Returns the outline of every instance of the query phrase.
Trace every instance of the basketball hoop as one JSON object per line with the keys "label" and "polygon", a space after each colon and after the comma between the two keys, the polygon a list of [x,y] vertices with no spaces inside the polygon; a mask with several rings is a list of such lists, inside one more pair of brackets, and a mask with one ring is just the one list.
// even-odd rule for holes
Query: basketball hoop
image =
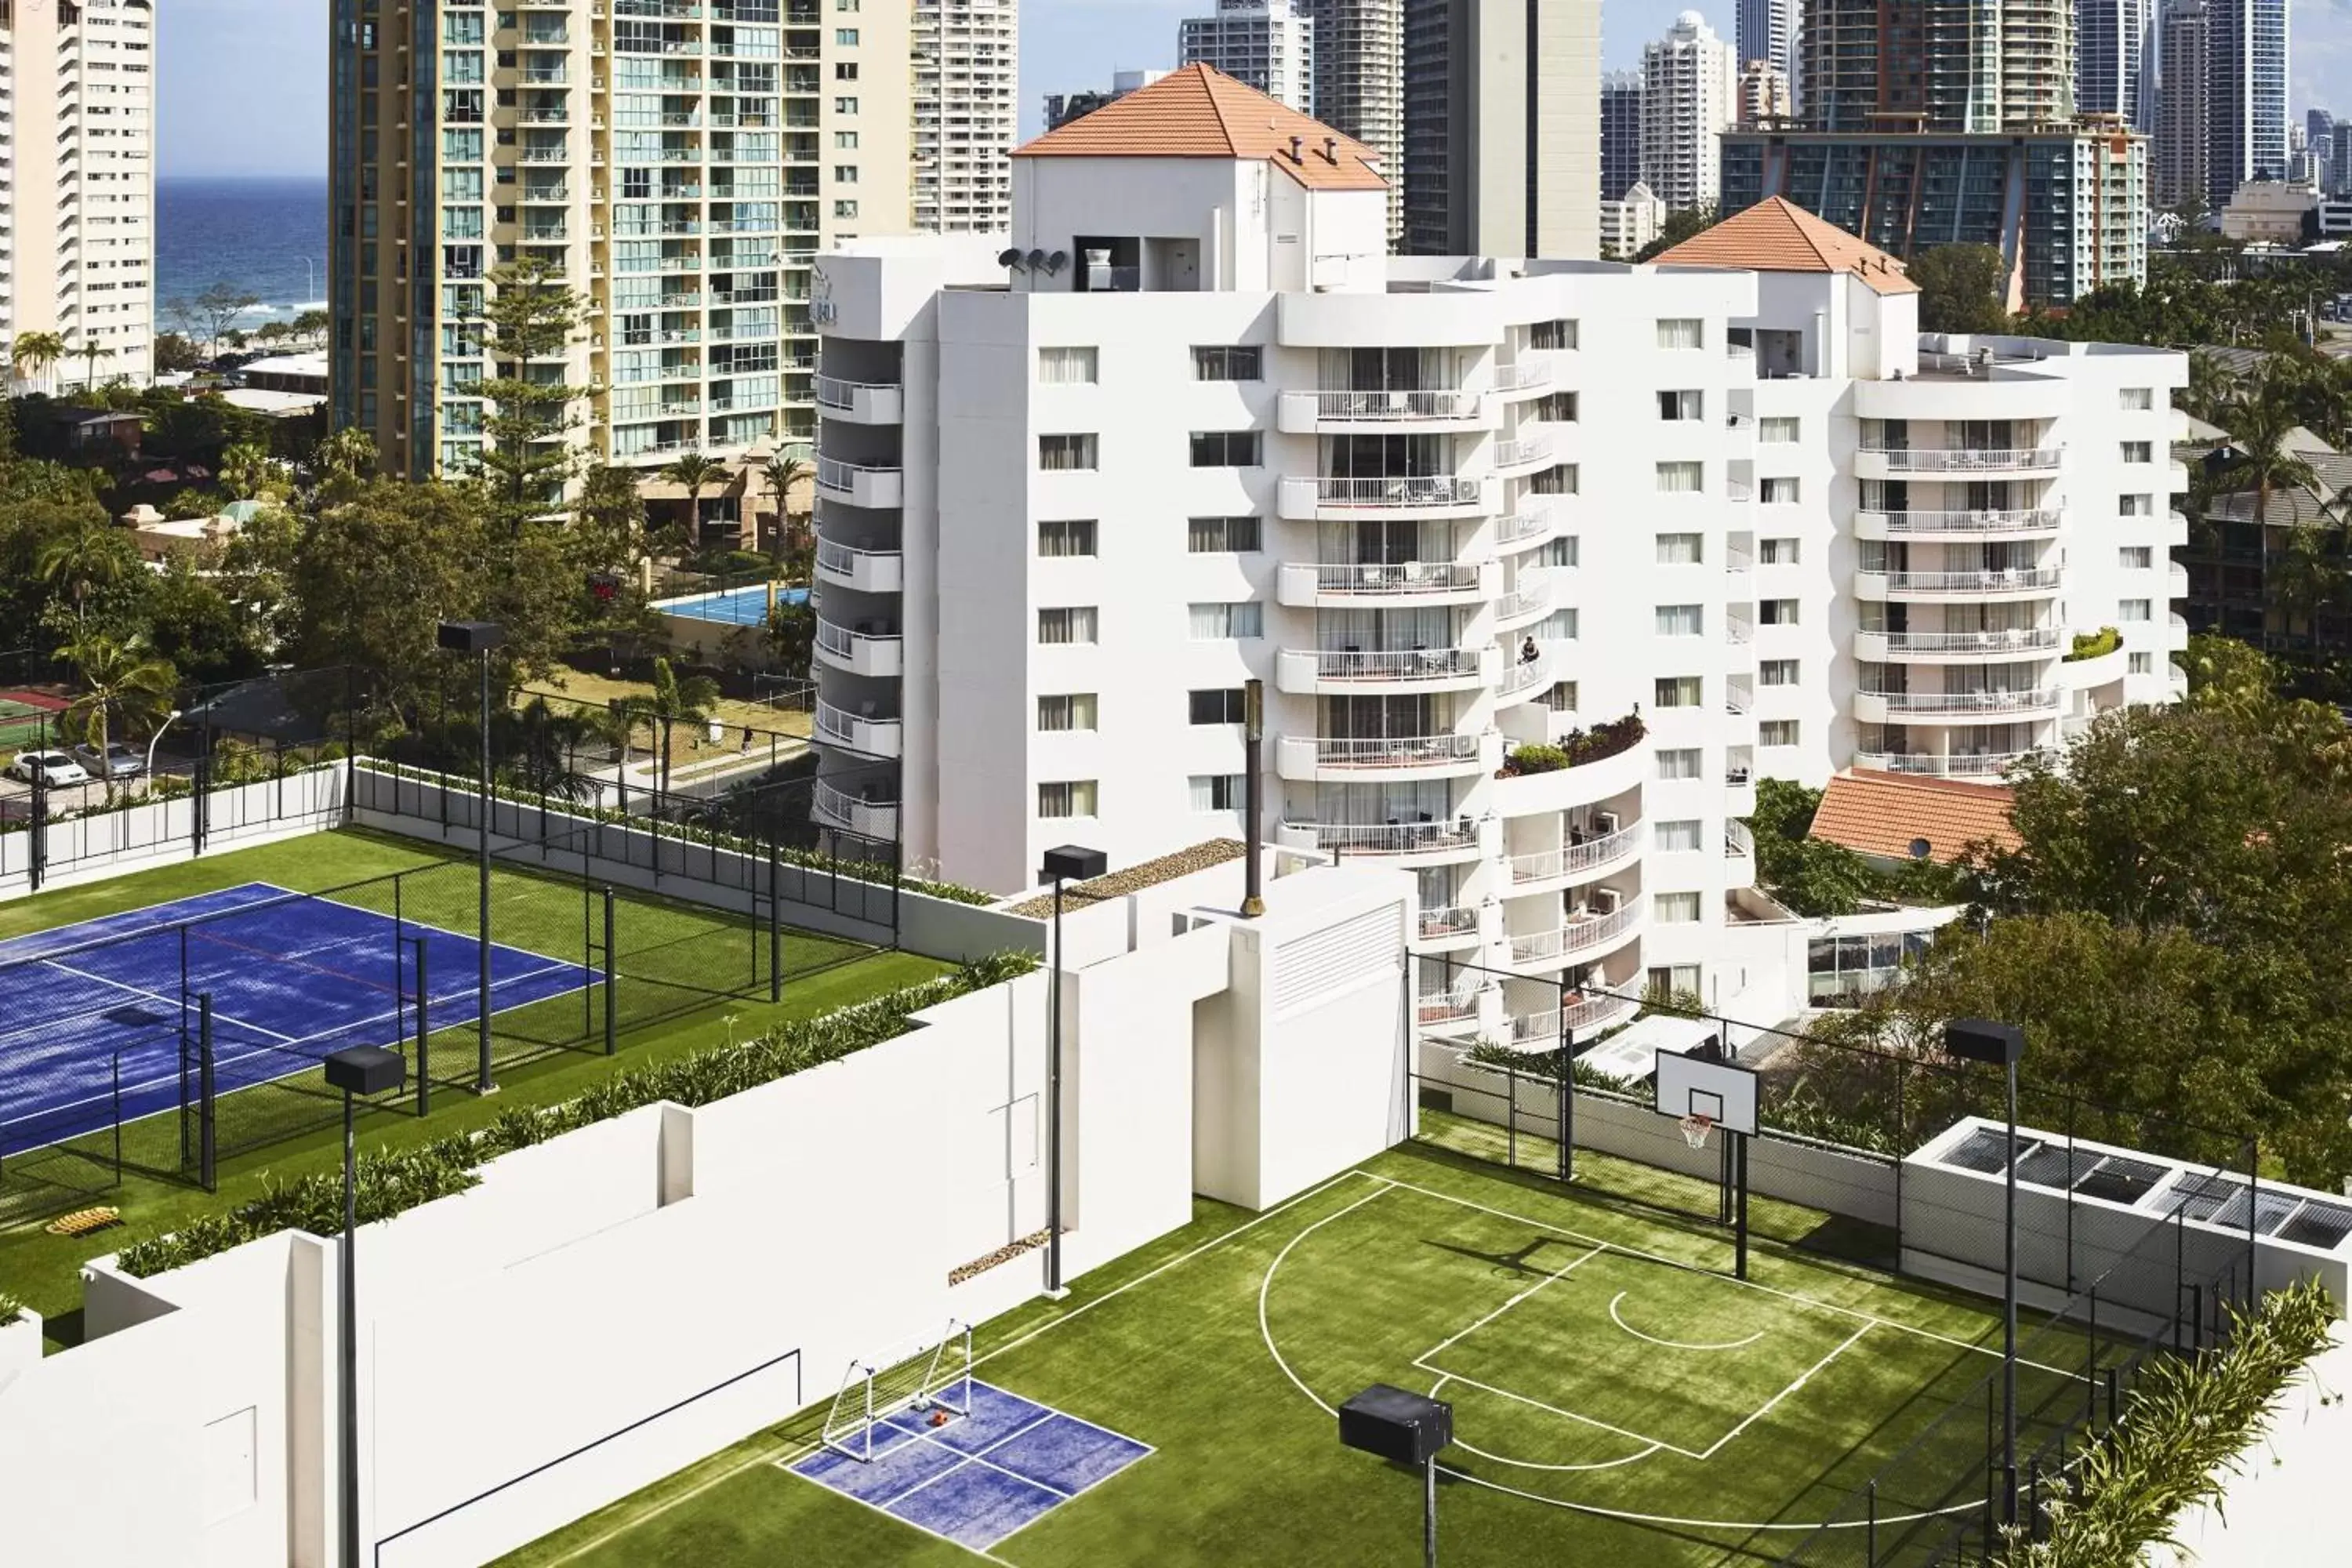
{"label": "basketball hoop", "polygon": [[1701,1150],[1706,1146],[1709,1135],[1715,1124],[1714,1118],[1702,1114],[1693,1114],[1681,1118],[1678,1124],[1687,1145],[1694,1150]]}

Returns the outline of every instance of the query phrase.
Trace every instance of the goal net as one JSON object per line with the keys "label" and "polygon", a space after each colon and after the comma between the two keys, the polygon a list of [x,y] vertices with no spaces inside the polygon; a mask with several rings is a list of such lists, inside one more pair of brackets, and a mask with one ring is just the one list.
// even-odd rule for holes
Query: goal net
{"label": "goal net", "polygon": [[875,1458],[877,1426],[887,1444],[889,1435],[888,1418],[912,1410],[927,1417],[937,1412],[950,1417],[969,1416],[971,1411],[971,1331],[970,1325],[951,1319],[940,1333],[904,1342],[871,1358],[851,1360],[822,1429],[823,1446],[863,1462]]}

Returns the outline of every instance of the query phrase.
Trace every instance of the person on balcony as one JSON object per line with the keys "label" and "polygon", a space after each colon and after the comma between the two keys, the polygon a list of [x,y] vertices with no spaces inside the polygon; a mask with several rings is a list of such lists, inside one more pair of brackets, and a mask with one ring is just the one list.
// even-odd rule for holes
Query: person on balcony
{"label": "person on balcony", "polygon": [[1533,664],[1540,658],[1540,652],[1535,638],[1530,634],[1524,640],[1519,655],[1519,662],[1523,664]]}

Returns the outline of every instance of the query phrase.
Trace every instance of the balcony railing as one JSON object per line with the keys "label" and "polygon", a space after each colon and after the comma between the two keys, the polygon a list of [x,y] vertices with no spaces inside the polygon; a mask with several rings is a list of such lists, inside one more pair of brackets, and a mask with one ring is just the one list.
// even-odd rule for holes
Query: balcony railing
{"label": "balcony railing", "polygon": [[1600,1027],[1633,1015],[1641,1005],[1636,998],[1599,994],[1570,1003],[1567,1008],[1516,1016],[1511,1019],[1513,1045],[1519,1048],[1531,1048],[1557,1039],[1564,1027],[1571,1038],[1583,1030]]}
{"label": "balcony railing", "polygon": [[1400,681],[1478,675],[1480,668],[1479,654],[1474,649],[1440,648],[1402,650],[1316,650],[1316,678],[1327,680]]}
{"label": "balcony railing", "polygon": [[1884,637],[1888,654],[1894,657],[1937,654],[2008,654],[2053,651],[2060,647],[2063,633],[2057,626],[1966,632],[1892,632],[1862,634]]}
{"label": "balcony railing", "polygon": [[1896,572],[1883,574],[1889,592],[1964,595],[2057,589],[2063,574],[2056,568],[2004,570],[1956,572]]}
{"label": "balcony railing", "polygon": [[2054,509],[1942,511],[1860,512],[1857,520],[1872,523],[1889,535],[1945,533],[2000,534],[2054,530],[2062,525],[2063,514]]}
{"label": "balcony railing", "polygon": [[1549,501],[1540,498],[1523,498],[1516,510],[1496,520],[1496,537],[1497,544],[1506,546],[1547,533],[1552,527],[1552,508]]}
{"label": "balcony railing", "polygon": [[1495,386],[1498,391],[1519,392],[1540,390],[1551,386],[1555,378],[1555,370],[1549,358],[1537,358],[1498,367],[1495,375]]}
{"label": "balcony railing", "polygon": [[1315,480],[1317,502],[1321,506],[1402,509],[1480,505],[1485,491],[1479,479],[1449,475],[1379,478],[1324,478]]}
{"label": "balcony railing", "polygon": [[1552,582],[1549,573],[1538,569],[1520,572],[1515,590],[1498,598],[1496,603],[1496,614],[1499,619],[1513,619],[1547,611],[1552,604]]}
{"label": "balcony railing", "polygon": [[1555,449],[1554,438],[1549,435],[1531,435],[1527,437],[1500,440],[1495,444],[1494,459],[1498,468],[1519,468],[1543,463],[1550,459]]}
{"label": "balcony railing", "polygon": [[1425,854],[1477,848],[1476,824],[1465,820],[1364,824],[1285,823],[1290,831],[1312,834],[1318,849],[1344,856]]}
{"label": "balcony railing", "polygon": [[884,644],[898,644],[902,638],[896,631],[859,631],[819,617],[816,625],[815,642],[820,648],[844,658],[854,658],[861,647],[875,647]]}
{"label": "balcony railing", "polygon": [[1638,822],[1612,833],[1555,849],[1511,857],[1509,863],[1513,884],[1536,883],[1573,876],[1606,866],[1638,849],[1645,826]]}
{"label": "balcony railing", "polygon": [[1995,714],[2028,712],[2057,707],[2061,694],[2054,689],[2035,689],[1927,693],[1903,692],[1875,692],[1864,694],[1879,697],[1889,714]]}
{"label": "balcony railing", "polygon": [[1553,679],[1551,654],[1539,647],[1538,658],[1530,659],[1515,657],[1512,663],[1505,668],[1496,684],[1498,695],[1510,696],[1549,682]]}
{"label": "balcony railing", "polygon": [[1421,940],[1427,941],[1476,934],[1479,916],[1477,908],[1470,906],[1423,907],[1419,912],[1418,931]]}
{"label": "balcony railing", "polygon": [[2057,467],[2062,459],[2062,447],[2024,448],[1902,448],[1864,447],[1863,452],[1884,458],[1889,472],[1935,473],[1971,473]]}
{"label": "balcony railing", "polygon": [[1731,858],[1753,858],[1756,850],[1752,831],[1743,822],[1727,822],[1724,848],[1726,857]]}
{"label": "balcony railing", "polygon": [[1855,758],[1854,765],[1868,770],[1939,777],[1990,777],[2001,774],[2035,753],[2029,752],[1935,754],[1931,753],[1860,753]]}
{"label": "balcony railing", "polygon": [[1480,755],[1481,735],[1471,733],[1401,737],[1348,738],[1315,737],[1315,761],[1317,767],[1379,769],[1419,767],[1457,762],[1475,762]]}
{"label": "balcony railing", "polygon": [[1415,391],[1366,390],[1325,391],[1313,394],[1315,416],[1318,419],[1357,421],[1463,420],[1477,416],[1478,394],[1456,389]]}
{"label": "balcony railing", "polygon": [[1639,894],[1629,897],[1619,910],[1610,914],[1569,921],[1557,930],[1514,937],[1510,944],[1514,963],[1548,963],[1587,951],[1613,941],[1631,929],[1641,917],[1644,903]]}
{"label": "balcony railing", "polygon": [[1314,566],[1318,594],[1371,596],[1414,595],[1475,590],[1480,586],[1480,573],[1476,563],[1438,562],[1322,563]]}
{"label": "balcony railing", "polygon": [[813,782],[813,804],[815,815],[835,826],[869,838],[893,838],[897,837],[898,802],[890,799],[870,800],[849,795],[818,779]]}
{"label": "balcony railing", "polygon": [[1420,995],[1416,1000],[1416,1020],[1419,1025],[1428,1026],[1451,1024],[1475,1019],[1478,1012],[1478,998],[1490,987],[1481,987],[1455,993],[1437,993]]}

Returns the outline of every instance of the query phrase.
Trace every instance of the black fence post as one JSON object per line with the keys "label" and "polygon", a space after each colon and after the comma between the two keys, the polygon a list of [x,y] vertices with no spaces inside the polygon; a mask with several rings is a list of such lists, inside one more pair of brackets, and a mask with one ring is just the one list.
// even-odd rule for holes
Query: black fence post
{"label": "black fence post", "polygon": [[2085,1426],[2095,1426],[2096,1415],[2097,1375],[2099,1358],[2097,1308],[2098,1300],[2097,1289],[2095,1283],[2088,1291],[2088,1326],[2085,1382],[2086,1387]]}
{"label": "black fence post", "polygon": [[429,1114],[431,1077],[429,1066],[430,1022],[428,1013],[429,991],[426,957],[426,937],[421,934],[413,939],[415,945],[415,1005],[416,1053],[416,1114],[420,1117]]}
{"label": "black fence post", "polygon": [[212,766],[212,742],[208,720],[203,730],[200,749],[191,772],[191,856],[200,856],[204,853],[207,833]]}
{"label": "black fence post", "polygon": [[199,1079],[201,1103],[199,1123],[199,1169],[201,1184],[206,1192],[216,1191],[216,1094],[213,1000],[210,992],[199,993]]}
{"label": "black fence post", "polygon": [[616,981],[617,975],[614,948],[614,897],[613,889],[608,884],[603,889],[604,960],[604,1051],[607,1056],[616,1054],[617,1047]]}
{"label": "black fence post", "polygon": [[1515,1069],[1506,1068],[1507,1093],[1507,1164],[1512,1169],[1517,1169],[1517,1110],[1516,1090],[1517,1075]]}
{"label": "black fence post", "polygon": [[783,984],[781,905],[781,849],[772,835],[768,841],[769,947],[770,992],[772,1004],[782,1003]]}
{"label": "black fence post", "polygon": [[1874,1477],[1867,1482],[1866,1494],[1865,1552],[1863,1568],[1875,1568],[1877,1536],[1877,1482]]}
{"label": "black fence post", "polygon": [[37,892],[42,889],[47,856],[47,790],[45,773],[36,769],[31,784],[30,816],[28,826],[28,891]]}

